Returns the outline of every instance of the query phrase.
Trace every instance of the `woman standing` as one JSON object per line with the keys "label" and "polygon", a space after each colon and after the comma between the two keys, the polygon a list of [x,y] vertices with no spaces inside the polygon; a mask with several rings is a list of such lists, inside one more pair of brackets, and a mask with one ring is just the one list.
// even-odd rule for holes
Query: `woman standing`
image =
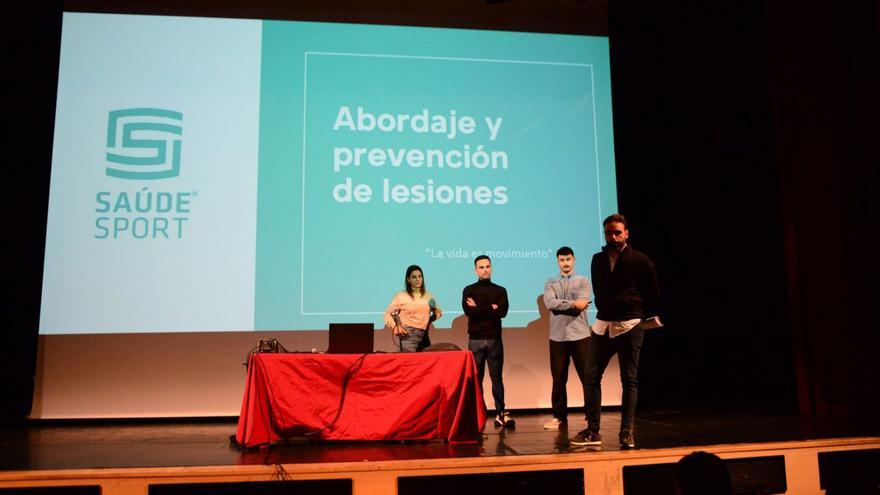
{"label": "woman standing", "polygon": [[442,312],[437,305],[433,295],[425,289],[423,270],[417,265],[412,265],[407,268],[405,278],[405,290],[396,293],[384,314],[384,322],[400,340],[400,351],[405,352],[418,352],[429,346],[428,329],[431,323],[442,316]]}

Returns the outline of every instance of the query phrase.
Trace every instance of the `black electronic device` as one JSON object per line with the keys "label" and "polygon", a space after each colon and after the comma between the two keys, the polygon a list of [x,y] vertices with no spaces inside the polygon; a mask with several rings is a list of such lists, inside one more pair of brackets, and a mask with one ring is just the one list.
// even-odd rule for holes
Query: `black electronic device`
{"label": "black electronic device", "polygon": [[273,339],[259,339],[257,348],[255,352],[264,353],[279,353],[281,346],[277,339],[271,338]]}
{"label": "black electronic device", "polygon": [[371,323],[331,323],[329,326],[329,341],[327,353],[334,354],[365,354],[373,352],[374,340],[374,325]]}

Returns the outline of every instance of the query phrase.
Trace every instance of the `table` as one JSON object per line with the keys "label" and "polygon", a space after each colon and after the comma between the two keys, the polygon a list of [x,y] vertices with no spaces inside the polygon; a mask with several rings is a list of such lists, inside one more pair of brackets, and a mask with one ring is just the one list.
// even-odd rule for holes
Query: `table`
{"label": "table", "polygon": [[248,374],[235,441],[242,447],[264,446],[286,438],[302,437],[320,440],[418,440],[443,439],[453,443],[477,442],[483,430],[487,414],[472,354],[468,350],[443,352],[375,354],[290,354],[254,353],[249,357]]}

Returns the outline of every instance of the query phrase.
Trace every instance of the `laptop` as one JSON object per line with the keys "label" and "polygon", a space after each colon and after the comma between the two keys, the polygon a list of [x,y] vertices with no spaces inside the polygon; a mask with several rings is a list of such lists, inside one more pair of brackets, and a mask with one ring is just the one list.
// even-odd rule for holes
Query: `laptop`
{"label": "laptop", "polygon": [[374,349],[374,325],[371,323],[331,323],[329,326],[329,340],[327,353],[332,354],[363,354],[372,353]]}

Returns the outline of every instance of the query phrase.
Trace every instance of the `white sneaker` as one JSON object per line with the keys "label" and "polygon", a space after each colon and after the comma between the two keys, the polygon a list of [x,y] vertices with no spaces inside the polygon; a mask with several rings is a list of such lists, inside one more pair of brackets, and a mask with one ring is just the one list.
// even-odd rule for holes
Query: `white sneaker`
{"label": "white sneaker", "polygon": [[554,417],[548,422],[543,425],[544,430],[558,430],[563,422],[559,419]]}

